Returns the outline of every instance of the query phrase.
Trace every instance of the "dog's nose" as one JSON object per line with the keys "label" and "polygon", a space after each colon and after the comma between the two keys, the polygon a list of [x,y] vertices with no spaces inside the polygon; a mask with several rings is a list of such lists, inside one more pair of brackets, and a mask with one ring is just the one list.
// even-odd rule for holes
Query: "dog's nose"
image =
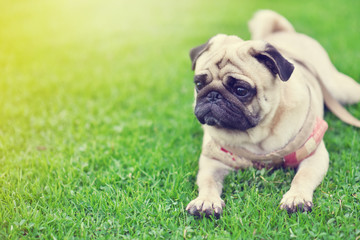
{"label": "dog's nose", "polygon": [[207,98],[209,102],[215,102],[223,98],[221,94],[220,93],[215,91],[210,91],[212,92],[208,93]]}

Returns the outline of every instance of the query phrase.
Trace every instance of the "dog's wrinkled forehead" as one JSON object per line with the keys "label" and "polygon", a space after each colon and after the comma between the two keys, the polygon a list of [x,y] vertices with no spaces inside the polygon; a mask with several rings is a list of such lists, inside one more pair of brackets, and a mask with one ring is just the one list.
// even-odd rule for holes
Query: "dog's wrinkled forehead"
{"label": "dog's wrinkled forehead", "polygon": [[274,75],[278,75],[282,81],[287,81],[290,77],[294,69],[293,65],[286,60],[273,46],[263,41],[245,41],[236,36],[230,36],[219,34],[212,38],[206,43],[190,50],[190,57],[192,61],[192,69],[195,70],[195,74],[201,74],[204,72],[210,72],[212,76],[220,79],[227,73],[242,73],[246,75],[247,66],[253,66],[250,68],[254,68],[254,64],[259,62],[265,65]]}
{"label": "dog's wrinkled forehead", "polygon": [[235,57],[238,48],[243,41],[243,40],[235,36],[217,35],[210,39],[207,43],[202,45],[195,49],[193,49],[190,55],[194,55],[193,62],[193,68],[195,71],[195,65],[198,70],[209,68],[211,69],[214,67],[222,68],[226,63],[230,59]]}
{"label": "dog's wrinkled forehead", "polygon": [[245,61],[248,61],[248,57],[254,46],[252,45],[261,45],[260,48],[264,48],[265,43],[251,43],[247,42],[236,36],[218,35],[210,39],[207,43],[202,45],[197,48],[193,49],[190,55],[193,55],[193,68],[196,73],[206,70],[210,71],[212,74],[220,77],[225,74],[229,72],[239,72],[244,64]]}

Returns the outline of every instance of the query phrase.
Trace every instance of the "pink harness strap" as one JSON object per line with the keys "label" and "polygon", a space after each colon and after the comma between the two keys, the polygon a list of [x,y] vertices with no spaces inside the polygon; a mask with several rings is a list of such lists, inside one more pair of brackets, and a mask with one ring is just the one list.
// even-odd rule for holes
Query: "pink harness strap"
{"label": "pink harness strap", "polygon": [[[302,146],[295,151],[288,154],[283,157],[283,167],[297,167],[300,163],[302,161],[313,154],[316,150],[322,139],[329,125],[324,120],[320,118],[316,118],[316,121],[313,130],[308,138]],[[231,160],[235,162],[237,156],[231,152],[220,146],[220,150],[228,156]],[[269,164],[265,163],[267,162],[262,163],[261,161],[252,161],[253,165],[257,168],[261,168]],[[261,156],[259,154],[259,160],[261,160]]]}
{"label": "pink harness strap", "polygon": [[285,156],[284,157],[284,166],[287,167],[294,167],[298,166],[300,162],[313,154],[322,140],[325,133],[328,128],[328,124],[322,119],[317,117],[316,122],[313,131],[309,137],[303,145],[297,150]]}

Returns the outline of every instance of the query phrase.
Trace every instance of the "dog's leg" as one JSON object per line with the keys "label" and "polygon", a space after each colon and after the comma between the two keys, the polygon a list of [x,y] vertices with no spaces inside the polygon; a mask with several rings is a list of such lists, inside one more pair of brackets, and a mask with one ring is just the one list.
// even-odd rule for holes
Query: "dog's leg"
{"label": "dog's leg", "polygon": [[199,194],[197,198],[193,200],[187,205],[186,209],[190,214],[195,215],[204,215],[208,217],[211,215],[218,217],[222,214],[222,209],[225,205],[223,201],[220,196],[222,192],[223,182],[224,178],[229,172],[232,169],[219,161],[209,158],[205,156],[201,155],[199,163],[199,171],[197,177],[197,183],[199,191]]}
{"label": "dog's leg", "polygon": [[252,19],[250,20],[248,24],[251,35],[251,39],[254,40],[261,40],[265,38],[272,33],[284,31],[285,32],[295,32],[294,28],[288,20],[279,14],[273,11],[269,10],[259,10],[259,11],[255,13]]}
{"label": "dog's leg", "polygon": [[296,174],[292,181],[290,190],[284,195],[280,203],[280,208],[286,210],[291,213],[298,211],[311,211],[313,205],[312,201],[314,189],[320,184],[324,177],[327,171],[329,162],[329,158],[328,153],[323,142],[323,140],[314,154],[301,162],[299,166]]}
{"label": "dog's leg", "polygon": [[331,85],[329,85],[333,87],[329,90],[331,93],[340,103],[345,104],[352,104],[356,103],[360,101],[360,84],[350,77],[340,72],[339,72],[334,68],[332,73],[332,77],[331,81],[333,81]]}

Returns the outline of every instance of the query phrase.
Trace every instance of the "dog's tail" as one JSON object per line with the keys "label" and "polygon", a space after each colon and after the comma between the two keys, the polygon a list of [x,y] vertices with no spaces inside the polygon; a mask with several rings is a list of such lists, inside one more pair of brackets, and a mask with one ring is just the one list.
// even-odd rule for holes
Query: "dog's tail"
{"label": "dog's tail", "polygon": [[253,17],[249,22],[248,24],[251,35],[252,40],[261,40],[268,36],[269,35],[275,32],[279,32],[283,31],[290,32],[295,32],[295,29],[287,19],[275,12],[270,10],[260,10],[255,13]]}

